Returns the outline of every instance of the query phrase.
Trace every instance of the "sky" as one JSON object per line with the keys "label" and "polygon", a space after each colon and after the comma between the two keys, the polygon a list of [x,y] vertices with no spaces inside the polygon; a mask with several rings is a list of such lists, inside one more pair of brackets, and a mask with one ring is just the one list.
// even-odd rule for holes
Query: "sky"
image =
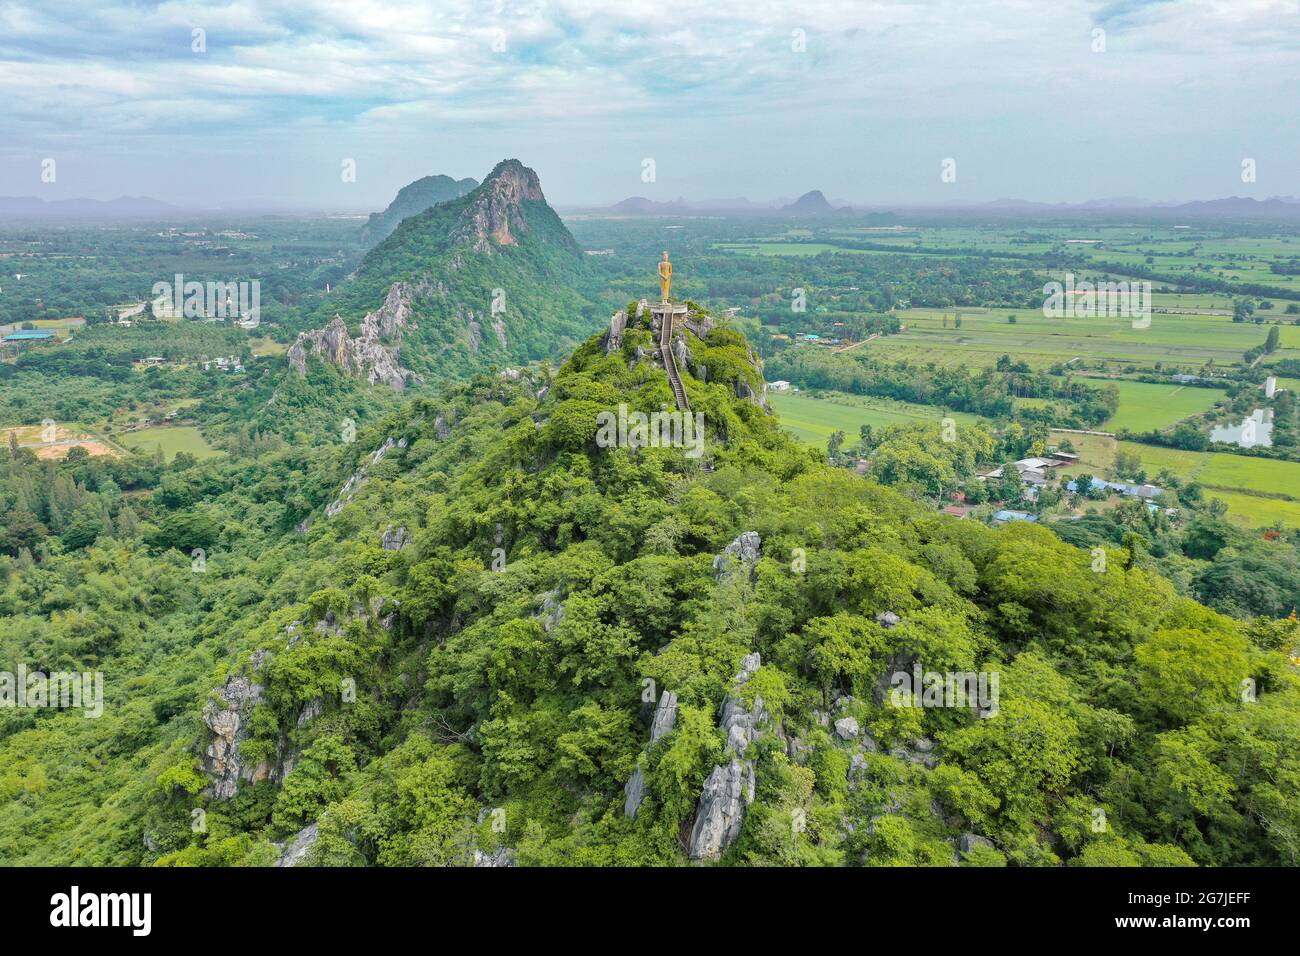
{"label": "sky", "polygon": [[[870,204],[972,202],[1006,198],[1071,202],[1120,196],[1164,200],[1300,195],[1300,0],[786,0],[423,0],[238,0],[232,3],[128,0],[0,0],[0,195],[67,199],[145,195],[194,208],[258,201],[345,212],[383,208],[401,185],[433,172],[482,179],[498,160],[512,156],[537,169],[549,201],[557,205],[601,204],[638,194],[655,200],[794,197],[816,187],[835,200]],[[1244,161],[1253,160],[1254,182],[1242,182]]]}

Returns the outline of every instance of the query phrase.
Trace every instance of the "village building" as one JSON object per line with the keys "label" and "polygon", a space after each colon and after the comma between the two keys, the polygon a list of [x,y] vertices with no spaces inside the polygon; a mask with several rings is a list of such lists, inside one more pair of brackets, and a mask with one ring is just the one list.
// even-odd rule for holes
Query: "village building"
{"label": "village building", "polygon": [[996,523],[1002,524],[1019,521],[1028,522],[1037,522],[1038,516],[1026,512],[1004,509],[995,512],[992,516],[992,520]]}

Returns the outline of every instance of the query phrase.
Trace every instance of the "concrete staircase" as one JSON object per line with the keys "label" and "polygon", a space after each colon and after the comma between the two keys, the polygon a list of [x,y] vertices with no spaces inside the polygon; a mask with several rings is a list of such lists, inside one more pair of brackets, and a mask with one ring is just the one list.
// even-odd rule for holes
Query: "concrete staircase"
{"label": "concrete staircase", "polygon": [[672,349],[673,317],[671,312],[667,312],[662,315],[660,335],[660,350],[664,367],[674,394],[678,411],[689,411],[690,407]]}

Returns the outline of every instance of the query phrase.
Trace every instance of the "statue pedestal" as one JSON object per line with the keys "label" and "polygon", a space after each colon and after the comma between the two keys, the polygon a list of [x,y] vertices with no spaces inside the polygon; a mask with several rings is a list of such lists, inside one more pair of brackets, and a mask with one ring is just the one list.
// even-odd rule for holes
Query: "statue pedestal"
{"label": "statue pedestal", "polygon": [[666,324],[665,319],[674,319],[679,316],[685,316],[688,310],[685,304],[677,303],[661,303],[653,303],[650,307],[652,318],[652,326],[657,332]]}

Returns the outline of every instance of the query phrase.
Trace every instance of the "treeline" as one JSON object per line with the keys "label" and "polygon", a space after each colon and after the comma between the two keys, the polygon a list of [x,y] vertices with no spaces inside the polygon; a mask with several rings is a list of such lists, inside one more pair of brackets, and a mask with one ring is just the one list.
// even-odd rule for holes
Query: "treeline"
{"label": "treeline", "polygon": [[1198,292],[1218,292],[1230,294],[1245,294],[1261,297],[1272,297],[1290,300],[1300,300],[1300,292],[1288,288],[1195,275],[1189,272],[1179,273],[1168,273],[1135,263],[1121,263],[1090,259],[1083,259],[1075,261],[1074,266],[1101,272],[1135,276],[1139,278],[1171,284]]}
{"label": "treeline", "polygon": [[[805,348],[784,351],[768,361],[765,375],[770,379],[785,379],[806,388],[821,388],[944,407],[993,419],[1012,418],[1067,428],[1094,428],[1112,416],[1118,406],[1118,391],[1112,386],[1096,388],[1078,379],[1061,379],[1031,370],[1028,365],[1003,355],[994,369],[982,369],[973,375],[967,368],[917,364],[909,362],[886,363],[866,355],[838,354],[819,349]],[[1042,407],[1017,405],[1016,398],[1053,399],[1052,404]]]}

